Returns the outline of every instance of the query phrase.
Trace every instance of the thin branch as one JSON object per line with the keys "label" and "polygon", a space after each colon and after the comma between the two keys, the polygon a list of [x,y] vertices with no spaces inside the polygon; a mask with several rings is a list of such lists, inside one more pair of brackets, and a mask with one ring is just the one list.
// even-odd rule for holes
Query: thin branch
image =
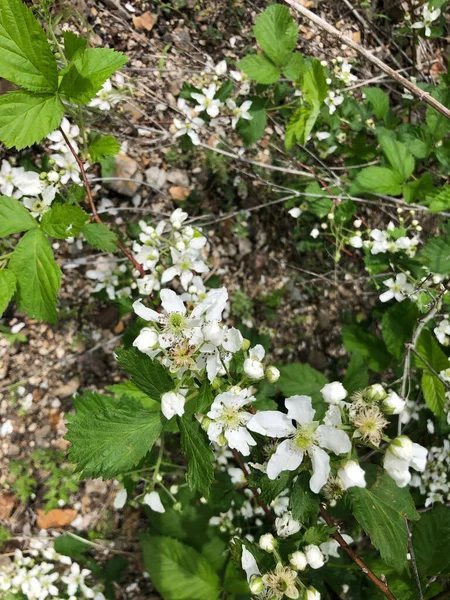
{"label": "thin branch", "polygon": [[425,358],[421,356],[421,355],[412,344],[408,344],[407,347],[410,351],[414,353],[420,361],[424,363],[425,365],[435,377],[439,379],[444,386],[450,391],[450,385],[431,365]]}
{"label": "thin branch", "polygon": [[[396,598],[385,583],[375,575],[375,574],[353,550],[337,530],[332,536],[353,561],[359,566],[361,570],[380,590],[389,600],[396,600]],[[324,506],[321,504],[320,509],[322,517],[329,526],[336,526],[335,522],[327,512]]]}
{"label": "thin branch", "polygon": [[[247,486],[253,493],[258,504],[263,510],[267,517],[272,521],[275,519],[270,509],[264,502],[261,498],[257,490],[251,486]],[[249,471],[236,450],[232,449],[233,455],[240,468],[246,477],[250,476],[249,475]]]}
{"label": "thin branch", "polygon": [[346,36],[319,16],[307,9],[296,0],[284,0],[295,10],[307,19],[315,23],[318,27],[322,29],[356,51],[378,67],[381,70],[389,75],[402,86],[409,90],[412,94],[432,107],[448,119],[450,119],[450,110],[433,97],[429,93],[422,90],[416,85],[402,76],[396,71],[390,67],[369,51]]}
{"label": "thin branch", "polygon": [[418,593],[418,600],[424,600],[417,564],[414,551],[412,540],[412,536],[407,517],[404,517],[405,526],[407,535],[407,539],[408,553],[409,553],[412,567],[414,578]]}
{"label": "thin branch", "polygon": [[[75,150],[63,129],[60,127],[59,129],[70,151],[74,157],[80,170],[80,172],[92,212],[92,217],[98,224],[104,224],[97,212],[91,189],[84,167],[84,163]],[[118,248],[125,254],[142,277],[145,277],[146,273],[142,266],[134,257],[130,250],[118,239],[117,244]]]}

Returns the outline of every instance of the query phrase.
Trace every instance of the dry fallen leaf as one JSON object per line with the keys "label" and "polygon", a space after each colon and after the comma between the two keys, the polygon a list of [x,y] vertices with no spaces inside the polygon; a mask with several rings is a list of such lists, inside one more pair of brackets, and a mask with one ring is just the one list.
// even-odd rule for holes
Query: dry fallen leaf
{"label": "dry fallen leaf", "polygon": [[37,518],[37,526],[42,529],[47,529],[68,526],[77,516],[77,511],[73,509],[53,509],[47,512],[39,508]]}
{"label": "dry fallen leaf", "polygon": [[140,16],[133,16],[133,23],[137,30],[142,30],[151,31],[155,23],[155,20],[152,14],[148,10]]}
{"label": "dry fallen leaf", "polygon": [[176,201],[182,201],[188,196],[189,196],[190,191],[186,188],[181,186],[171,186],[169,189],[169,193],[171,198]]}
{"label": "dry fallen leaf", "polygon": [[9,518],[12,513],[15,504],[17,500],[16,496],[13,494],[3,493],[5,494],[0,494],[0,519],[5,520]]}

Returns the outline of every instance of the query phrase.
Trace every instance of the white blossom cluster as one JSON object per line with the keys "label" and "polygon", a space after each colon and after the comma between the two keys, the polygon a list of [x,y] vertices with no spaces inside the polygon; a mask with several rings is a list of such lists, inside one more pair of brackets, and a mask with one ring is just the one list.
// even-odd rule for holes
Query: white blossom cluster
{"label": "white blossom cluster", "polygon": [[428,2],[422,5],[422,17],[420,21],[414,22],[411,26],[413,29],[424,30],[425,37],[431,37],[431,27],[436,20],[440,17],[441,13],[441,8],[436,8],[431,10]]}
{"label": "white blossom cluster", "polygon": [[441,503],[448,503],[450,500],[450,439],[444,439],[442,446],[431,446],[429,449],[425,469],[422,473],[414,475],[411,479],[410,485],[419,488],[420,493],[426,497],[425,503],[425,507],[429,507],[436,502]]}
{"label": "white blossom cluster", "polygon": [[92,108],[96,108],[104,112],[108,112],[112,110],[112,108],[122,101],[126,95],[128,93],[132,90],[132,86],[127,82],[121,73],[117,73],[113,76],[113,80],[109,79],[105,82],[100,91],[96,94],[95,98],[88,104]]}
{"label": "white blossom cluster", "polygon": [[96,259],[95,268],[86,270],[86,276],[90,279],[96,282],[92,290],[93,294],[104,290],[111,301],[117,298],[127,298],[131,297],[131,286],[126,285],[124,286],[121,280],[121,276],[127,273],[127,266],[124,264],[118,264],[113,255],[101,256]]}
{"label": "white blossom cluster", "polygon": [[69,557],[56,553],[52,543],[48,540],[36,538],[30,542],[29,556],[24,556],[21,550],[17,549],[14,554],[14,560],[5,565],[0,566],[0,591],[12,595],[22,595],[29,600],[44,600],[51,598],[66,597],[70,600],[84,599],[105,600],[102,586],[93,583],[91,570],[80,567],[79,563],[75,562]]}

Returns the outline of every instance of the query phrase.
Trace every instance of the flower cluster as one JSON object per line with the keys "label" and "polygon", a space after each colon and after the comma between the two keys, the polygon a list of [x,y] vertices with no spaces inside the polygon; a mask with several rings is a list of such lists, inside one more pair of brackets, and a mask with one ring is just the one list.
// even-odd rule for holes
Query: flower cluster
{"label": "flower cluster", "polygon": [[412,24],[411,26],[413,29],[417,29],[424,30],[425,37],[431,37],[431,28],[434,22],[440,17],[441,13],[441,8],[436,8],[431,10],[428,2],[423,5],[422,10],[422,19]]}
{"label": "flower cluster", "polygon": [[449,476],[450,470],[450,439],[443,439],[443,444],[440,446],[431,446],[429,449],[425,468],[422,473],[413,475],[410,482],[411,486],[417,487],[422,495],[426,496],[425,507],[432,505],[436,502],[447,503],[450,501],[450,480]]}
{"label": "flower cluster", "polygon": [[66,597],[70,600],[82,599],[105,600],[102,586],[92,583],[92,574],[90,570],[82,567],[67,556],[56,553],[52,543],[45,539],[36,538],[31,541],[30,546],[29,556],[25,556],[18,548],[15,552],[14,560],[5,565],[0,566],[0,592],[4,592],[9,597],[23,596],[30,600],[43,600],[56,597]]}
{"label": "flower cluster", "polygon": [[132,90],[132,86],[126,82],[124,76],[120,73],[116,73],[113,78],[113,82],[110,78],[105,82],[101,89],[97,94],[95,98],[90,102],[89,106],[92,108],[96,108],[104,112],[108,112],[119,103],[123,100],[126,95]]}

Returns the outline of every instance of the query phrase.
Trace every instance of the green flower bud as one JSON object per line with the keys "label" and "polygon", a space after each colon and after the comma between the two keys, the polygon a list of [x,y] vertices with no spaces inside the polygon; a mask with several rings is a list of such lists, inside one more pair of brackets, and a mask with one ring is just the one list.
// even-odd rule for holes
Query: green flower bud
{"label": "green flower bud", "polygon": [[182,508],[182,504],[180,502],[176,502],[173,506],[173,509],[178,512],[181,512]]}
{"label": "green flower bud", "polygon": [[205,416],[203,416],[200,423],[201,423],[201,426],[204,431],[207,432],[209,427],[212,422],[213,421],[209,418]]}
{"label": "green flower bud", "polygon": [[368,388],[367,391],[367,398],[370,400],[377,402],[381,401],[385,399],[387,395],[385,390],[381,384],[374,384]]}
{"label": "green flower bud", "polygon": [[39,176],[40,180],[45,180],[47,177],[47,173],[45,172],[41,172]]}
{"label": "green flower bud", "polygon": [[265,375],[267,379],[270,383],[274,383],[279,379],[280,375],[280,371],[276,367],[271,365],[266,369],[265,374]]}
{"label": "green flower bud", "polygon": [[249,339],[244,338],[243,341],[242,346],[242,350],[247,351],[250,347],[251,343]]}
{"label": "green flower bud", "polygon": [[252,594],[257,594],[261,593],[264,587],[264,584],[261,576],[256,574],[255,574],[251,576],[249,583],[249,587]]}

